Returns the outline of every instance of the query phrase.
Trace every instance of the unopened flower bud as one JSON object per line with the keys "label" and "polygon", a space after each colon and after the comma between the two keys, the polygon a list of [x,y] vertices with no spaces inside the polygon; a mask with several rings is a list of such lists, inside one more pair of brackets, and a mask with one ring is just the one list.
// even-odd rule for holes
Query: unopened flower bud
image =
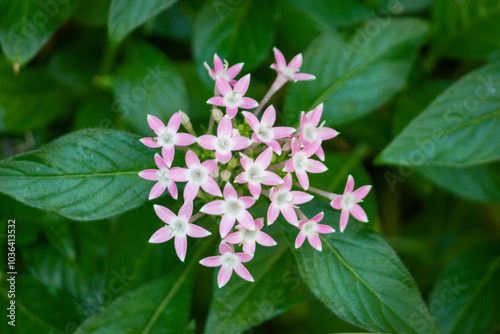
{"label": "unopened flower bud", "polygon": [[224,115],[223,115],[222,111],[216,108],[212,109],[212,115],[214,119],[217,123],[219,123],[221,119],[222,119]]}
{"label": "unopened flower bud", "polygon": [[232,136],[235,137],[239,137],[240,135],[240,133],[238,129],[233,129],[232,132]]}
{"label": "unopened flower bud", "polygon": [[231,176],[231,173],[229,171],[225,170],[220,173],[221,180],[224,182],[228,182]]}
{"label": "unopened flower bud", "polygon": [[291,142],[289,141],[285,143],[282,148],[282,151],[290,151],[291,149]]}
{"label": "unopened flower bud", "polygon": [[189,116],[185,113],[183,111],[179,110],[179,112],[181,116],[181,124],[187,129],[192,129],[192,124],[191,124]]}
{"label": "unopened flower bud", "polygon": [[219,175],[219,167],[217,167],[212,171],[213,172],[208,175],[213,178],[217,178]]}

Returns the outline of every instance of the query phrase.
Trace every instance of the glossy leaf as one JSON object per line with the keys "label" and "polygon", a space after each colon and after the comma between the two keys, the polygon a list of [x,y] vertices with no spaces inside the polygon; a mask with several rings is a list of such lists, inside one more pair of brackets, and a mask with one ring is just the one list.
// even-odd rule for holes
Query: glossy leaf
{"label": "glossy leaf", "polygon": [[487,243],[470,250],[459,256],[451,262],[441,275],[437,282],[429,300],[429,306],[439,326],[445,334],[474,334],[491,332],[500,325],[500,320],[498,316],[500,309],[500,288],[498,284],[500,280],[500,251],[499,242],[494,243]]}
{"label": "glossy leaf", "polygon": [[[304,214],[311,216],[323,211],[326,217],[321,223],[333,225],[337,232],[330,234],[322,235],[323,252],[318,252],[306,242],[294,252],[302,277],[316,296],[341,318],[370,331],[392,333],[440,333],[426,306],[412,277],[394,251],[381,236],[372,230],[363,226],[360,222],[350,223],[343,234],[337,230],[339,214],[329,207],[328,203],[316,201],[316,205],[309,205]],[[286,233],[290,245],[294,245],[298,230],[287,228]]]}
{"label": "glossy leaf", "polygon": [[187,94],[184,82],[175,65],[160,51],[154,47],[144,42],[135,42],[127,45],[127,55],[123,64],[119,67],[114,86],[114,94],[115,100],[111,107],[113,111],[120,113],[121,118],[145,135],[152,135],[152,131],[147,122],[147,114],[156,115],[166,123],[172,114],[180,110],[188,113],[188,103]]}
{"label": "glossy leaf", "polygon": [[144,0],[140,1],[132,0],[112,0],[110,10],[109,8],[108,27],[108,35],[112,43],[117,44],[121,42],[129,33],[152,17],[157,15],[168,8],[176,2],[176,0]]}
{"label": "glossy leaf", "polygon": [[490,162],[500,159],[500,97],[499,92],[500,80],[500,64],[492,64],[483,67],[465,76],[438,97],[396,137],[378,157],[378,161],[391,164],[408,165],[434,165],[462,167]]}
{"label": "glossy leaf", "polygon": [[0,191],[26,204],[76,220],[94,220],[101,219],[124,212],[140,205],[147,200],[147,195],[151,187],[151,183],[142,179],[137,175],[139,171],[152,167],[152,158],[154,152],[139,142],[139,137],[128,133],[113,130],[97,129],[88,129],[68,134],[34,151],[22,154],[0,161]]}
{"label": "glossy leaf", "polygon": [[326,32],[313,42],[304,54],[304,65],[300,68],[302,72],[316,74],[316,80],[291,84],[286,97],[285,114],[289,122],[296,122],[298,113],[303,110],[311,110],[321,103],[325,104],[323,118],[332,124],[344,124],[364,116],[384,103],[402,87],[413,62],[412,60],[418,47],[422,42],[427,32],[427,25],[424,21],[415,19],[392,19],[386,22],[381,19],[371,21],[360,27],[352,37],[334,31]]}
{"label": "glossy leaf", "polygon": [[18,63],[22,65],[30,61],[46,43],[54,32],[69,18],[75,8],[76,0],[54,1],[20,0],[14,1],[0,0],[0,41],[4,54],[11,63]]}

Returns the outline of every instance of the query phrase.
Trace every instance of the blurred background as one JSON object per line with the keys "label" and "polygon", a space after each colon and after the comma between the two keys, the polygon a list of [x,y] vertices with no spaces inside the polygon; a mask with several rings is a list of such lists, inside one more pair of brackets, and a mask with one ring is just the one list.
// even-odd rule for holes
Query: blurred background
{"label": "blurred background", "polygon": [[[278,47],[288,60],[304,51],[304,72],[316,75],[320,81],[332,77],[348,80],[349,66],[362,61],[365,72],[325,105],[325,123],[342,134],[327,144],[328,178],[313,179],[312,184],[341,194],[348,174],[354,175],[358,185],[373,184],[373,191],[364,204],[373,228],[387,239],[412,275],[444,333],[500,333],[500,163],[493,161],[456,166],[386,164],[382,159],[374,160],[404,128],[443,92],[467,74],[500,59],[500,1],[477,0],[367,0],[363,1],[237,0],[134,1],[89,0],[0,0],[0,155],[2,159],[34,149],[66,133],[87,128],[119,129],[146,136],[151,134],[144,115],[154,114],[164,119],[180,109],[186,112],[199,133],[206,128],[210,114],[205,101],[213,95],[213,83],[202,64],[206,61],[211,67],[214,52],[230,63],[246,62],[241,74],[253,73],[248,96],[261,100],[277,74],[268,67],[274,60],[272,46]],[[26,205],[0,193],[1,279],[0,301],[8,303],[6,277],[7,221],[16,218],[17,304],[17,324],[14,330],[1,320],[2,333],[72,333],[85,320],[122,296],[179,268],[172,244],[152,245],[146,242],[160,224],[149,204],[111,218],[93,222],[77,222]],[[297,273],[292,270],[288,281],[299,285],[272,315],[265,312],[266,305],[259,306],[263,313],[256,313],[250,333],[320,333],[365,332],[335,315],[301,284]],[[193,279],[191,307],[181,318],[191,320],[188,331],[202,334],[206,324],[215,331],[210,315],[213,270],[197,266]],[[278,123],[296,124],[299,112],[308,106],[301,97],[310,94],[309,86],[299,83],[288,85],[270,100],[278,111]],[[467,284],[467,291],[449,303],[437,298],[444,284]],[[461,326],[459,318],[476,317],[480,327]],[[333,52],[318,52],[335,38],[342,39]],[[168,206],[170,200],[165,196],[156,202]],[[489,125],[498,128],[498,112]],[[294,263],[287,252],[281,263]],[[221,327],[220,332],[247,331]],[[499,142],[500,129],[489,140]],[[386,25],[394,26],[386,35]]]}

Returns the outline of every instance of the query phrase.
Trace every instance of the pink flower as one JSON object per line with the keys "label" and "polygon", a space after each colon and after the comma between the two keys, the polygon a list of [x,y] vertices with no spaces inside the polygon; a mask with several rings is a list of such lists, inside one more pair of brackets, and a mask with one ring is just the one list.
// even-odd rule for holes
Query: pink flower
{"label": "pink flower", "polygon": [[326,234],[335,232],[335,230],[330,226],[318,223],[324,218],[324,213],[322,212],[309,220],[304,220],[299,223],[299,227],[300,231],[296,239],[295,244],[295,248],[300,248],[306,238],[312,247],[320,251],[322,250],[322,244],[318,234]]}
{"label": "pink flower", "polygon": [[242,70],[244,63],[240,63],[236,64],[229,68],[226,60],[224,64],[220,58],[217,54],[214,54],[214,69],[213,71],[205,61],[204,65],[207,70],[210,76],[214,81],[218,78],[222,78],[226,81],[232,85],[234,85],[237,81],[232,79]]}
{"label": "pink flower", "polygon": [[200,210],[201,212],[212,215],[223,215],[220,224],[220,234],[223,239],[233,227],[236,221],[237,220],[241,225],[250,230],[255,230],[255,225],[254,220],[251,214],[246,210],[249,208],[255,203],[255,199],[248,196],[239,197],[233,186],[229,183],[227,183],[224,189],[224,200],[215,200],[203,206]]}
{"label": "pink flower", "polygon": [[308,202],[315,197],[302,191],[291,191],[292,185],[292,176],[288,173],[284,179],[284,183],[280,185],[278,189],[274,187],[271,189],[270,194],[271,203],[268,209],[267,217],[269,225],[275,222],[280,212],[291,225],[298,226],[298,219],[295,211],[294,206]]}
{"label": "pink flower", "polygon": [[341,211],[340,224],[340,228],[341,232],[343,232],[348,222],[349,217],[349,213],[353,215],[353,217],[362,222],[368,222],[368,218],[365,212],[358,203],[363,202],[364,197],[368,194],[371,189],[372,185],[366,185],[361,187],[354,191],[354,181],[353,177],[349,174],[347,183],[343,195],[337,197],[331,202],[331,206],[336,209]]}
{"label": "pink flower", "polygon": [[[304,147],[313,142],[318,141],[328,140],[333,138],[339,134],[336,130],[327,127],[323,127],[324,122],[319,125],[322,116],[323,108],[323,104],[321,104],[313,110],[308,112],[309,113],[302,112],[301,117],[300,124],[300,128],[299,140]],[[322,160],[325,158],[323,148],[320,146],[316,152],[317,156]]]}
{"label": "pink flower", "polygon": [[277,71],[278,75],[283,77],[287,81],[292,81],[313,80],[316,78],[314,75],[303,73],[295,73],[299,71],[302,64],[302,54],[296,55],[287,66],[286,60],[281,52],[275,47],[273,49],[276,61],[276,63],[271,64],[271,68]]}
{"label": "pink flower", "polygon": [[149,200],[156,198],[163,194],[163,193],[167,187],[171,196],[176,200],[178,196],[178,192],[176,184],[168,177],[169,169],[166,162],[159,154],[155,154],[154,158],[157,166],[159,170],[153,169],[149,169],[139,172],[139,176],[144,179],[157,182],[153,187],[150,192],[149,196]]}
{"label": "pink flower", "polygon": [[199,263],[207,267],[216,267],[221,266],[219,271],[217,280],[219,288],[222,288],[230,279],[234,270],[242,279],[252,282],[255,281],[248,270],[241,264],[249,261],[253,258],[253,254],[243,253],[235,253],[233,247],[223,242],[219,246],[220,256],[213,256],[202,259]]}
{"label": "pink flower", "polygon": [[251,194],[256,198],[260,196],[262,185],[278,185],[284,182],[277,174],[266,170],[272,161],[273,154],[273,150],[269,147],[258,156],[255,163],[253,159],[243,156],[241,157],[240,161],[244,171],[235,178],[235,183],[247,183]]}
{"label": "pink flower", "polygon": [[291,172],[295,172],[300,184],[304,190],[307,190],[309,186],[309,180],[307,172],[312,173],[320,173],[324,172],[329,169],[321,162],[316,160],[308,159],[317,151],[321,144],[321,141],[317,141],[310,144],[305,147],[301,150],[301,147],[299,142],[296,138],[292,138],[292,158],[288,161],[283,169],[283,171],[290,173]]}
{"label": "pink flower", "polygon": [[284,138],[289,136],[295,132],[295,129],[291,127],[273,127],[276,120],[276,112],[273,106],[271,104],[265,111],[260,122],[254,114],[244,111],[242,113],[248,123],[254,132],[252,138],[254,142],[262,142],[271,147],[279,156],[281,153],[281,147],[276,139]]}
{"label": "pink flower", "polygon": [[249,230],[240,225],[237,226],[238,231],[231,233],[225,237],[223,241],[232,244],[243,244],[243,251],[246,253],[255,254],[256,243],[265,246],[269,247],[274,246],[277,244],[275,240],[267,234],[261,231],[263,227],[263,218],[259,218],[255,220],[255,230]]}
{"label": "pink flower", "polygon": [[169,168],[171,166],[174,156],[175,150],[175,146],[188,146],[196,142],[196,137],[190,134],[184,133],[177,133],[181,123],[181,113],[177,111],[170,119],[167,126],[157,117],[150,115],[147,116],[148,123],[151,129],[156,133],[157,137],[151,138],[142,138],[140,141],[146,146],[154,148],[162,147],[162,155]]}
{"label": "pink flower", "polygon": [[200,187],[206,192],[214,196],[223,196],[217,183],[213,178],[209,176],[217,167],[217,160],[207,160],[201,163],[197,155],[192,151],[187,151],[185,158],[187,168],[181,168],[175,167],[171,169],[168,175],[171,180],[178,182],[187,182],[184,191],[184,199],[185,203],[193,201],[195,197],[196,197]]}
{"label": "pink flower", "polygon": [[242,136],[233,136],[232,132],[233,132],[232,122],[230,117],[226,115],[221,120],[217,129],[217,136],[211,135],[204,135],[200,136],[198,141],[199,145],[208,150],[215,150],[215,156],[220,162],[225,163],[229,162],[232,157],[232,151],[236,151],[241,150],[251,145],[251,140]]}
{"label": "pink flower", "polygon": [[223,96],[218,96],[210,98],[206,103],[226,107],[226,112],[232,119],[237,114],[238,108],[251,109],[258,106],[258,102],[253,99],[244,96],[248,89],[250,81],[250,75],[249,73],[236,82],[233,89],[227,81],[220,77],[216,79],[216,87]]}
{"label": "pink flower", "polygon": [[178,215],[176,215],[166,207],[158,205],[154,205],[155,211],[159,218],[167,224],[167,226],[162,227],[153,234],[149,241],[151,243],[161,243],[174,238],[175,250],[180,260],[184,262],[185,257],[187,250],[187,236],[195,238],[202,238],[211,234],[209,231],[197,225],[195,225],[189,222],[191,218],[193,210],[193,204],[191,202],[182,206],[179,211]]}

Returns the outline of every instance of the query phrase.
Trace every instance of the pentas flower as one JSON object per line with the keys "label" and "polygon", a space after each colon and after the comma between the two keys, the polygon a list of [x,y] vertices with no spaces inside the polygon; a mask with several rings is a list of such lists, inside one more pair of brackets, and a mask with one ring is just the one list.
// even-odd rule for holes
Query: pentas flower
{"label": "pentas flower", "polygon": [[276,173],[266,170],[269,166],[273,157],[273,152],[272,148],[268,148],[259,155],[255,161],[253,159],[243,156],[240,158],[240,162],[244,170],[244,171],[235,178],[235,183],[248,183],[248,187],[251,194],[256,198],[260,196],[262,189],[262,185],[278,185],[284,182]]}
{"label": "pentas flower", "polygon": [[207,160],[201,163],[197,155],[192,151],[187,151],[185,158],[187,168],[175,167],[169,170],[168,177],[172,180],[178,182],[187,182],[187,183],[184,189],[184,199],[185,203],[193,201],[197,195],[200,187],[206,192],[214,196],[223,196],[217,183],[213,178],[209,176],[217,167],[217,160]]}
{"label": "pentas flower", "polygon": [[222,78],[223,79],[232,85],[236,84],[237,81],[232,79],[237,75],[238,75],[242,68],[245,63],[240,63],[236,64],[229,68],[227,61],[222,62],[221,58],[216,54],[214,54],[214,60],[213,58],[214,66],[213,71],[205,61],[204,65],[212,79],[215,80],[218,78]]}
{"label": "pentas flower", "polygon": [[302,191],[291,191],[292,185],[292,178],[291,174],[287,174],[284,179],[284,183],[277,188],[273,187],[270,192],[270,197],[271,203],[268,209],[267,218],[269,225],[275,222],[281,212],[285,219],[292,225],[297,226],[298,220],[295,210],[296,205],[303,204],[311,200],[315,197]]}
{"label": "pentas flower", "polygon": [[239,231],[228,234],[223,241],[227,243],[234,244],[243,244],[243,251],[246,253],[255,254],[256,243],[268,247],[274,246],[277,244],[275,240],[266,233],[261,231],[264,225],[263,218],[259,218],[255,220],[255,230],[249,230],[240,225],[235,228]]}
{"label": "pentas flower", "polygon": [[252,109],[258,106],[258,102],[248,97],[244,97],[245,93],[247,92],[250,81],[250,75],[249,73],[236,82],[233,89],[227,81],[220,77],[216,79],[216,87],[223,96],[218,96],[210,98],[207,102],[209,104],[226,107],[226,114],[233,118],[237,114],[238,108],[248,109]]}
{"label": "pentas flower", "polygon": [[273,127],[276,120],[276,113],[275,109],[272,105],[265,110],[260,122],[254,114],[244,111],[242,113],[248,123],[254,132],[252,138],[254,142],[263,142],[268,146],[273,148],[274,152],[280,155],[281,153],[281,146],[276,139],[279,139],[291,136],[296,130],[291,127]]}
{"label": "pentas flower", "polygon": [[271,68],[277,71],[278,75],[282,77],[285,81],[292,81],[294,82],[304,80],[313,80],[316,78],[314,75],[303,73],[298,73],[302,64],[302,54],[298,54],[292,59],[287,66],[286,60],[282,53],[275,46],[273,49],[276,61],[276,63],[271,64]]}
{"label": "pentas flower", "polygon": [[335,232],[335,230],[330,226],[318,223],[324,218],[324,213],[322,212],[309,220],[303,220],[299,223],[299,227],[300,231],[296,239],[295,244],[295,248],[300,248],[306,238],[312,247],[318,250],[318,251],[322,251],[322,244],[318,234],[326,234]]}
{"label": "pentas flower", "polygon": [[167,208],[159,205],[154,205],[155,211],[159,218],[167,224],[167,225],[156,231],[149,240],[150,243],[161,243],[174,238],[175,250],[180,260],[184,262],[187,250],[187,236],[195,238],[202,238],[211,234],[209,231],[199,226],[189,222],[191,218],[193,210],[193,204],[190,202],[181,207],[177,215]]}
{"label": "pentas flower", "polygon": [[[306,146],[311,143],[318,141],[328,140],[336,137],[339,133],[335,130],[331,128],[324,127],[324,122],[319,124],[322,116],[323,108],[323,104],[321,104],[313,110],[308,112],[309,113],[302,112],[300,122],[299,133],[300,133],[298,138],[303,146]],[[324,152],[320,145],[318,149],[315,154],[323,161],[325,157]]]}
{"label": "pentas flower", "polygon": [[159,154],[155,154],[154,158],[157,166],[159,170],[153,169],[149,169],[139,172],[139,176],[144,179],[157,182],[153,187],[150,192],[149,196],[149,200],[159,197],[167,188],[171,196],[176,200],[178,196],[178,190],[176,184],[168,177],[169,169],[167,163]]}
{"label": "pentas flower", "polygon": [[253,254],[243,253],[235,253],[233,247],[223,242],[219,246],[219,251],[221,255],[208,257],[201,260],[199,264],[209,267],[221,267],[219,271],[217,280],[219,288],[222,288],[230,279],[234,270],[242,279],[253,282],[254,280],[249,271],[241,264],[249,261],[253,258]]}
{"label": "pentas flower", "polygon": [[215,150],[215,156],[220,162],[225,163],[229,162],[232,157],[232,151],[236,151],[241,150],[251,145],[251,140],[242,136],[233,136],[233,130],[231,118],[226,115],[220,120],[217,130],[217,136],[211,135],[201,135],[198,140],[199,145],[208,150]]}
{"label": "pentas flower", "polygon": [[349,174],[348,179],[343,195],[337,197],[331,202],[331,206],[336,209],[341,210],[340,225],[340,229],[342,233],[348,224],[349,214],[352,214],[354,218],[362,222],[368,222],[368,218],[365,212],[358,203],[363,202],[364,197],[368,194],[371,189],[372,185],[366,185],[361,187],[354,191],[354,178]]}
{"label": "pentas flower", "polygon": [[152,148],[162,147],[162,155],[169,168],[172,164],[175,152],[175,146],[188,146],[196,142],[196,137],[187,133],[177,133],[181,123],[181,113],[177,111],[170,119],[166,127],[158,117],[150,115],[147,116],[148,123],[151,129],[156,133],[157,137],[151,138],[142,138],[140,141],[145,145]]}
{"label": "pentas flower", "polygon": [[315,160],[309,158],[316,153],[321,144],[320,141],[313,142],[302,149],[299,141],[293,137],[291,146],[292,150],[292,158],[288,161],[282,170],[289,173],[294,171],[301,185],[305,191],[309,188],[309,179],[307,173],[322,173],[328,170],[328,169],[322,162]]}
{"label": "pentas flower", "polygon": [[250,230],[255,230],[255,223],[253,217],[247,210],[249,208],[255,203],[255,199],[249,196],[238,197],[238,195],[231,183],[227,183],[224,189],[224,200],[215,200],[203,206],[200,210],[201,212],[212,215],[222,215],[222,217],[219,228],[221,237],[224,238],[233,227],[236,221],[237,220],[241,225]]}

